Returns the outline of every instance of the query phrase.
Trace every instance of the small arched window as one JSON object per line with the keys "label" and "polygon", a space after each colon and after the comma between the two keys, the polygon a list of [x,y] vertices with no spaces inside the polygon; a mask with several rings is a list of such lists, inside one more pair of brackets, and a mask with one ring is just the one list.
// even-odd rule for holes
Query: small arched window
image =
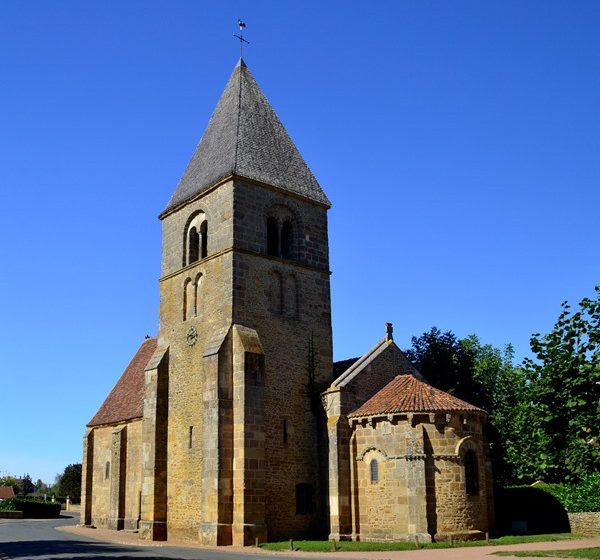
{"label": "small arched window", "polygon": [[183,254],[182,265],[187,266],[207,257],[208,241],[208,223],[206,218],[206,214],[202,211],[197,211],[188,218],[183,235]]}
{"label": "small arched window", "polygon": [[208,233],[207,229],[208,229],[207,221],[205,220],[201,223],[200,230],[200,258],[207,258],[208,240]]}
{"label": "small arched window", "polygon": [[110,463],[108,460],[105,464],[105,479],[108,480],[110,475]]}
{"label": "small arched window", "polygon": [[279,239],[278,224],[277,219],[273,217],[269,217],[267,220],[267,254],[273,256],[279,256]]}
{"label": "small arched window", "polygon": [[465,451],[464,459],[465,477],[465,487],[467,495],[471,495],[474,496],[479,495],[479,476],[478,461],[476,453],[472,450]]}
{"label": "small arched window", "polygon": [[199,256],[200,236],[196,227],[192,227],[189,231],[188,240],[188,254],[189,256],[187,265],[199,260]]}
{"label": "small arched window", "polygon": [[370,462],[370,480],[373,485],[379,481],[379,464],[377,460],[378,459],[372,459]]}
{"label": "small arched window", "polygon": [[283,224],[281,230],[281,257],[288,259],[292,257],[292,225],[290,221],[286,220]]}

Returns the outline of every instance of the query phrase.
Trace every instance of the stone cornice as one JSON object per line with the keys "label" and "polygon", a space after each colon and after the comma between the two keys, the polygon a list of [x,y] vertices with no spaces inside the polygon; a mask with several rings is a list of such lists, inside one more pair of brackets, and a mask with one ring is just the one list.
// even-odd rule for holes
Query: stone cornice
{"label": "stone cornice", "polygon": [[240,175],[234,174],[229,174],[216,182],[215,184],[198,194],[170,209],[160,213],[158,217],[161,220],[176,212],[185,206],[202,198],[222,185],[228,182],[236,179],[251,184],[258,186],[277,193],[322,207],[326,209],[331,208],[331,205],[319,202],[311,198],[303,196],[297,193],[290,191]]}
{"label": "stone cornice", "polygon": [[189,271],[214,259],[232,252],[259,257],[281,264],[290,265],[294,267],[319,273],[330,276],[333,273],[329,270],[313,267],[294,260],[285,259],[268,255],[254,251],[233,247],[231,247],[224,250],[220,251],[170,273],[159,278],[159,283]]}

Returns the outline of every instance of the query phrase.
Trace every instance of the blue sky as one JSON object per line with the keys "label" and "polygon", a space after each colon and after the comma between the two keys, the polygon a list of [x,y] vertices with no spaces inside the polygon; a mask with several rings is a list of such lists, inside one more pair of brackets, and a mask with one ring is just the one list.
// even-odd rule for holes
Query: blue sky
{"label": "blue sky", "polygon": [[330,225],[334,351],[337,359],[360,355],[384,335],[384,321],[394,322],[397,344],[408,348],[411,338],[436,325],[462,336],[472,333],[497,346],[512,342],[519,360],[527,354],[530,334],[550,330],[565,298],[574,303],[591,294],[600,277],[598,212],[600,208],[600,3],[593,1],[499,1],[275,2],[141,1],[104,2],[4,0],[0,5],[0,196],[1,218],[0,333],[2,400],[0,407],[0,472],[50,480],[68,464],[80,461],[83,430],[147,333],[156,334],[160,251],[159,212],[166,206],[240,53],[233,36],[238,16],[247,22],[245,60],[331,200]]}

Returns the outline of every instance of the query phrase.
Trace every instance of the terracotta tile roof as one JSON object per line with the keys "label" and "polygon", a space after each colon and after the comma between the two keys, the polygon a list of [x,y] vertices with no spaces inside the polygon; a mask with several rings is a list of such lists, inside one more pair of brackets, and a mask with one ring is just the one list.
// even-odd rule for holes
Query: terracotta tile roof
{"label": "terracotta tile roof", "polygon": [[157,343],[157,338],[150,338],[145,340],[125,370],[96,414],[87,425],[90,427],[105,424],[109,424],[142,417],[143,413],[144,385],[144,370],[156,349]]}
{"label": "terracotta tile roof", "polygon": [[0,486],[0,500],[14,497],[14,491],[13,487],[9,486]]}
{"label": "terracotta tile roof", "polygon": [[349,415],[349,417],[360,417],[402,412],[432,412],[461,411],[485,413],[485,411],[417,379],[412,374],[399,375],[356,410]]}

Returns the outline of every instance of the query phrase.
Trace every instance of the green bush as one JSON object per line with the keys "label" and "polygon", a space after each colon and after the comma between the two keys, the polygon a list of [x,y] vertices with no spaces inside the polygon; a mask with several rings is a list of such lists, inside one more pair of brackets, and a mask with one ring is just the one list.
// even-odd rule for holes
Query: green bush
{"label": "green bush", "polygon": [[547,492],[555,497],[569,513],[582,512],[600,512],[600,473],[594,473],[585,478],[577,484],[546,484],[538,485],[537,487]]}
{"label": "green bush", "polygon": [[0,510],[5,511],[23,511],[23,518],[51,518],[60,516],[61,506],[59,503],[46,502],[36,499],[16,496],[12,498],[6,499],[0,502]]}

